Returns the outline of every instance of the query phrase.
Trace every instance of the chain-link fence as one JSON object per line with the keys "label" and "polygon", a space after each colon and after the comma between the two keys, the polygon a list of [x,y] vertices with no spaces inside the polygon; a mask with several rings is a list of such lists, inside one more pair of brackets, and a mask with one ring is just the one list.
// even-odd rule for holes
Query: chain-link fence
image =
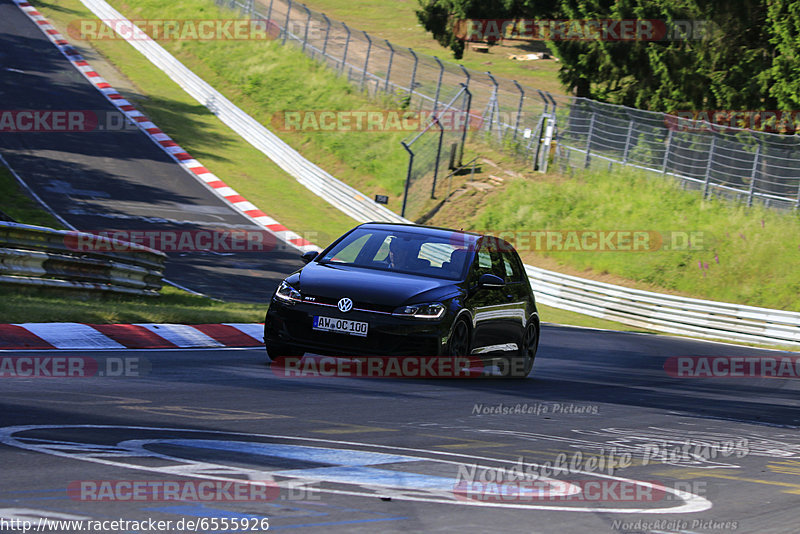
{"label": "chain-link fence", "polygon": [[471,94],[464,84],[461,90],[450,102],[440,106],[438,110],[431,115],[431,121],[421,132],[403,141],[403,146],[409,154],[409,162],[406,179],[404,199],[401,216],[417,221],[423,217],[440,202],[449,196],[451,178],[446,171],[460,167],[463,154],[463,146],[470,124],[470,111]]}
{"label": "chain-link fence", "polygon": [[[681,179],[686,186],[745,200],[750,205],[756,200],[773,207],[800,208],[800,141],[799,137],[765,133],[699,124],[660,113],[639,110],[578,98],[552,95],[485,72],[478,72],[374,37],[291,0],[215,0],[221,5],[238,9],[247,16],[263,20],[272,35],[286,43],[290,43],[331,67],[370,95],[385,94],[406,110],[436,112],[458,101],[465,87],[471,96],[470,134],[529,161],[534,169],[546,170],[552,141],[555,146],[554,161],[563,169],[619,164]],[[433,131],[438,127],[433,121],[426,130],[405,145],[411,147],[409,170],[424,167],[423,161],[448,161],[452,147]],[[411,185],[412,196],[426,188]],[[423,206],[427,196],[412,202]]]}
{"label": "chain-link fence", "polygon": [[574,99],[559,121],[561,131],[558,139],[557,158],[562,167],[590,167],[617,163],[680,178],[687,187],[701,189],[705,196],[715,192],[719,195],[743,201],[750,205],[756,200],[773,207],[797,209],[800,205],[800,137],[727,127],[670,115],[605,104],[585,99]]}

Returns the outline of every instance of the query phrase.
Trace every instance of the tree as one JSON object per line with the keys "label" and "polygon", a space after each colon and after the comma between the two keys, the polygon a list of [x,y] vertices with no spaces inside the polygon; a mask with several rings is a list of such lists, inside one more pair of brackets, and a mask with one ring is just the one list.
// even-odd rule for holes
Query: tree
{"label": "tree", "polygon": [[775,47],[775,56],[773,60],[770,73],[774,81],[770,90],[770,96],[776,99],[777,105],[781,110],[797,110],[800,105],[800,52],[800,1],[773,1],[768,4],[768,24],[771,36],[770,41]]}
{"label": "tree", "polygon": [[455,22],[470,19],[510,19],[524,17],[541,17],[557,15],[558,0],[419,0],[421,9],[416,11],[417,18],[426,30],[430,32],[441,45],[450,48],[453,52],[456,59],[462,58],[466,43],[455,35],[453,30]]}
{"label": "tree", "polygon": [[[533,0],[420,0],[422,9],[417,12],[421,22],[444,46],[450,46],[457,59],[463,55],[464,45],[453,33],[454,21],[466,18],[545,18],[570,20],[579,27],[587,21],[653,21],[658,28],[668,32],[659,40],[617,40],[606,38],[584,40],[556,39],[548,41],[548,46],[562,62],[559,78],[567,89],[576,95],[656,111],[671,111],[683,109],[760,109],[772,107],[778,100],[796,110],[800,96],[800,66],[794,54],[800,44],[800,0],[789,3],[772,0],[741,0],[735,3],[726,0],[550,0],[543,2]],[[691,24],[692,31],[688,36],[673,30]],[[777,48],[781,53],[777,62],[772,64]],[[779,76],[780,84],[772,85]]]}

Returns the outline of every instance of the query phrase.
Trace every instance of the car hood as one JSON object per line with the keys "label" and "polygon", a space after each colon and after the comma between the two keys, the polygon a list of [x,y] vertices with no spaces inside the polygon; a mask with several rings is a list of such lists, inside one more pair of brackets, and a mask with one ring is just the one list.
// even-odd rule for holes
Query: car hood
{"label": "car hood", "polygon": [[397,306],[417,302],[435,301],[452,296],[458,292],[457,282],[448,280],[354,267],[312,262],[300,270],[298,283],[294,284],[303,294],[333,299],[348,297],[354,301],[386,306]]}

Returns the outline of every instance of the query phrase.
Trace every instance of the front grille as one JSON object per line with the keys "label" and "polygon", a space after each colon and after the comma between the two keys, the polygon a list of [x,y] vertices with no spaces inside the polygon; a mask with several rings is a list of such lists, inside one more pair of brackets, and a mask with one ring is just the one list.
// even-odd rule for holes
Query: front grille
{"label": "front grille", "polygon": [[[359,311],[372,312],[384,314],[391,314],[394,310],[394,308],[390,306],[380,305],[359,301],[353,301],[353,307],[354,311]],[[339,299],[312,295],[304,295],[303,303],[323,307],[329,307],[338,308],[338,303]],[[307,300],[312,297],[315,300]]]}

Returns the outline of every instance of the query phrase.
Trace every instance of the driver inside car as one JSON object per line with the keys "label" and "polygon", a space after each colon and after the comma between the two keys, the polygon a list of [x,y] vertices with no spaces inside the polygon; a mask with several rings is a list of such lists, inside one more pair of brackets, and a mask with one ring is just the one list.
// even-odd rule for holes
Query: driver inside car
{"label": "driver inside car", "polygon": [[391,269],[403,271],[416,271],[430,268],[429,262],[418,257],[419,251],[419,245],[411,240],[404,240],[399,237],[393,237],[389,244],[388,265]]}

